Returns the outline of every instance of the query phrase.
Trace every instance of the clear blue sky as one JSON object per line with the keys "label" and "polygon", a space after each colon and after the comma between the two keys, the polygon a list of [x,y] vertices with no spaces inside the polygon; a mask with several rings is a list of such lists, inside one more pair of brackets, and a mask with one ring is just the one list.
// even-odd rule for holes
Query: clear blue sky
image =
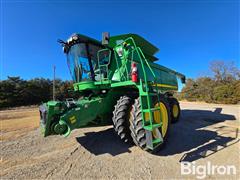
{"label": "clear blue sky", "polygon": [[102,32],[107,31],[112,35],[127,33],[135,33],[144,37],[158,47],[161,51],[156,55],[160,59],[158,63],[176,70],[183,73],[188,77],[194,78],[207,71],[209,61],[217,59],[226,60],[234,60],[239,65],[240,58],[239,21],[239,1],[226,0],[224,1],[203,1],[177,1],[157,1],[153,0],[145,1],[122,0],[118,2],[105,0],[65,1],[62,0],[49,2],[45,0],[29,1],[24,0],[22,1],[1,0],[1,56],[0,71],[1,79],[5,79],[9,76],[20,76],[25,79],[39,77],[52,78],[52,67],[55,63],[57,67],[57,77],[64,79],[71,79],[67,66],[65,57],[60,46],[57,42],[58,37],[65,40],[73,33],[76,32],[87,35],[100,40]]}

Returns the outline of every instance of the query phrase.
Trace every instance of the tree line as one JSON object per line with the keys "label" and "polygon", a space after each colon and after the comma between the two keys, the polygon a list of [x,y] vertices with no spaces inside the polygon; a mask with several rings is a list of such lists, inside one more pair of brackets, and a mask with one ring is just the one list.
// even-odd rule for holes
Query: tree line
{"label": "tree line", "polygon": [[[24,80],[19,77],[8,77],[8,79],[1,81],[0,82],[0,110],[1,108],[12,107],[21,106],[32,105],[41,104],[42,102],[46,102],[52,99],[53,93],[53,83],[54,82],[49,79],[40,78],[36,78],[29,80]],[[55,96],[57,100],[62,100],[70,97],[73,96],[71,92],[72,88],[72,82],[70,81],[63,81],[59,79],[55,79]]]}
{"label": "tree line", "polygon": [[[204,101],[210,103],[214,103],[235,104],[240,102],[240,72],[233,62],[218,61],[214,61],[210,63],[210,73],[213,75],[207,76],[207,75],[199,77],[195,79],[187,79],[186,83],[181,93],[176,94],[179,100],[184,99],[190,101]],[[8,107],[12,107],[21,106],[41,104],[42,102],[46,102],[52,99],[53,91],[53,82],[49,79],[40,78],[36,78],[29,80],[24,80],[19,77],[7,77],[9,78],[0,82],[0,109]],[[63,100],[70,97],[78,97],[73,92],[73,85],[72,81],[63,81],[59,79],[55,79],[55,95],[57,100]]]}
{"label": "tree line", "polygon": [[184,99],[190,101],[204,101],[210,103],[236,104],[240,102],[240,71],[234,63],[235,62],[217,61],[211,61],[209,67],[209,71],[211,75],[207,75],[199,77],[195,79],[187,79],[185,86],[182,90],[182,92],[178,94],[179,99]]}

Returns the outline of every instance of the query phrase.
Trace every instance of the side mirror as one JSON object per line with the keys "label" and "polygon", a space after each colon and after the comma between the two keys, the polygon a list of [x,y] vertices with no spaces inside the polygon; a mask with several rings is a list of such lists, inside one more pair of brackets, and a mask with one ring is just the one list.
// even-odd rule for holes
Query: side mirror
{"label": "side mirror", "polygon": [[184,85],[186,82],[186,77],[185,76],[181,78],[181,81]]}
{"label": "side mirror", "polygon": [[109,32],[103,32],[102,35],[102,44],[104,45],[108,45],[109,43],[110,36]]}

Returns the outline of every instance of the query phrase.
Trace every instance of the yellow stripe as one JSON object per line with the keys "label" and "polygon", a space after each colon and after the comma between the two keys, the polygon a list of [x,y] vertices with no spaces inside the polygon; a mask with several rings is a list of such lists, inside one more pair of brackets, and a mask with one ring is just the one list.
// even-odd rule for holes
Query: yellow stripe
{"label": "yellow stripe", "polygon": [[163,87],[170,88],[179,89],[177,88],[179,87],[170,85],[164,84],[157,84],[158,87]]}

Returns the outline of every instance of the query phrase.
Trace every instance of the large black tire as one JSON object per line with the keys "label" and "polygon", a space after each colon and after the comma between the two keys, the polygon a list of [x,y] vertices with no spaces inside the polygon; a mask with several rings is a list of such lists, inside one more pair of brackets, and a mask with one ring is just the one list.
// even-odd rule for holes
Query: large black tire
{"label": "large black tire", "polygon": [[177,123],[179,121],[181,113],[181,111],[179,103],[177,99],[173,97],[169,97],[168,99],[170,107],[172,123]]}
{"label": "large black tire", "polygon": [[167,112],[168,119],[167,126],[167,130],[165,135],[163,138],[163,143],[161,144],[155,149],[153,151],[147,148],[146,143],[146,132],[144,128],[143,129],[142,117],[141,106],[140,102],[140,98],[136,98],[134,103],[132,107],[130,121],[130,125],[131,135],[134,143],[141,148],[149,152],[154,153],[162,149],[167,141],[169,134],[171,120],[169,104],[165,98],[160,98],[160,102],[163,103],[166,108]]}
{"label": "large black tire", "polygon": [[130,97],[126,96],[121,96],[117,103],[113,112],[113,117],[112,119],[115,131],[124,142],[132,142],[132,139],[130,133],[129,126],[129,122],[130,112],[132,105],[133,101]]}

